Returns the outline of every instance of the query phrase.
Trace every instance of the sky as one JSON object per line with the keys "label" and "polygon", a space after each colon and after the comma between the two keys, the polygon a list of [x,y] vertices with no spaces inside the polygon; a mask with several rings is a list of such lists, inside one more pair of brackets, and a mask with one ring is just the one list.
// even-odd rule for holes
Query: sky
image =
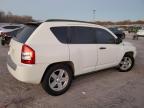
{"label": "sky", "polygon": [[4,11],[7,12],[9,11],[17,15],[27,15],[31,16],[35,19],[39,20],[56,19],[64,19],[83,20],[89,21],[93,20],[93,10],[96,10],[95,15],[95,20],[98,21],[113,21],[132,20],[139,20],[144,19],[144,0],[0,0],[0,11]]}

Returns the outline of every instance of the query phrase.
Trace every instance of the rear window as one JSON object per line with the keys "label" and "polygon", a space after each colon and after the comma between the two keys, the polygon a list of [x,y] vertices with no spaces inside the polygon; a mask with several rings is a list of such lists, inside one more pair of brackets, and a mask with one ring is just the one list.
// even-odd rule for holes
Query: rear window
{"label": "rear window", "polygon": [[17,34],[21,32],[23,28],[19,29],[18,29],[11,32],[7,33],[7,35],[12,37],[16,37]]}
{"label": "rear window", "polygon": [[28,39],[30,36],[35,30],[38,26],[34,25],[26,25],[23,30],[19,33],[17,34],[16,39],[17,41],[21,43],[25,43]]}

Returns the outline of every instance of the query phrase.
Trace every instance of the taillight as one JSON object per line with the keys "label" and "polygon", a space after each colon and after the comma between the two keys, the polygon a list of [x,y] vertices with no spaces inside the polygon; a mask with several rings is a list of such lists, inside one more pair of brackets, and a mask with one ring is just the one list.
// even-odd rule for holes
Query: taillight
{"label": "taillight", "polygon": [[21,56],[21,63],[28,64],[35,64],[35,51],[30,47],[29,46],[24,44],[22,47]]}

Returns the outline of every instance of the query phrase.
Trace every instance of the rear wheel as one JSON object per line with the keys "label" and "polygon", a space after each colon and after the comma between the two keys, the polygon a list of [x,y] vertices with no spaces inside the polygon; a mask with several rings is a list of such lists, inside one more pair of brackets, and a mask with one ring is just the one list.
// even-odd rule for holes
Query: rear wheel
{"label": "rear wheel", "polygon": [[42,86],[47,93],[51,95],[56,96],[60,95],[66,92],[69,88],[71,84],[72,80],[72,73],[71,68],[70,70],[67,66],[60,64],[56,64],[58,65],[55,65],[51,67],[49,67],[51,68],[47,70],[43,80],[42,82]]}
{"label": "rear wheel", "polygon": [[134,65],[134,58],[132,56],[126,55],[125,55],[121,61],[119,65],[119,71],[124,72],[130,71]]}

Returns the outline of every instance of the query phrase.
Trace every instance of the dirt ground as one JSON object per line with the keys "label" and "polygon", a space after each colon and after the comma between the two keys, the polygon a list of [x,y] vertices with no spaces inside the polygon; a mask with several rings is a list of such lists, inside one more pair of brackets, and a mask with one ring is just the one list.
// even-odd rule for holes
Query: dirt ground
{"label": "dirt ground", "polygon": [[120,72],[119,72],[114,68],[97,72],[91,74],[78,77],[74,80],[70,89],[64,94],[60,96],[54,97],[47,94],[41,87],[41,85],[37,85],[25,84],[21,82],[18,81],[10,75],[7,69],[6,64],[6,59],[8,50],[8,46],[4,46],[4,47],[0,45],[0,108],[144,108],[144,53],[144,38],[140,38],[139,40],[132,40],[132,38],[127,38],[126,40],[133,43],[137,48],[137,52],[138,52],[136,59],[135,65],[132,71],[124,73]]}

